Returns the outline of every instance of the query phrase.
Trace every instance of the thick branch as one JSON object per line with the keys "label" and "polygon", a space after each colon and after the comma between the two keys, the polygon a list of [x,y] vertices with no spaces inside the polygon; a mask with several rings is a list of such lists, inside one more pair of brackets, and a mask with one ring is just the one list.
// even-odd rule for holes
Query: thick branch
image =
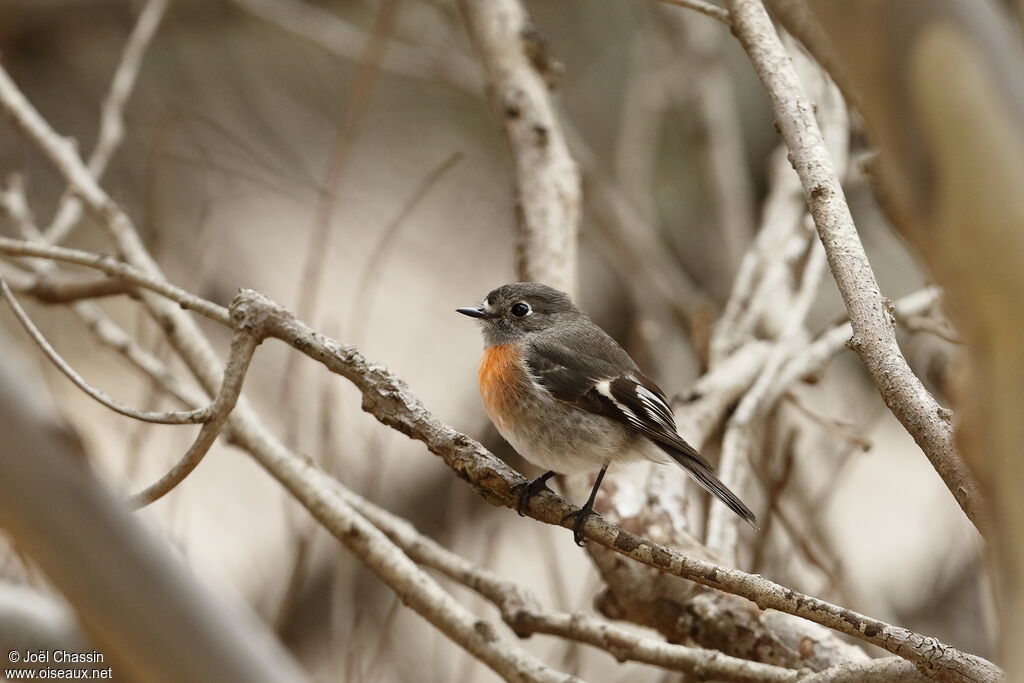
{"label": "thick branch", "polygon": [[0,523],[22,551],[31,557],[74,608],[83,628],[93,641],[112,660],[115,678],[174,683],[185,681],[216,681],[245,683],[302,681],[305,677],[277,641],[250,614],[224,606],[218,598],[196,583],[173,555],[138,523],[84,465],[85,456],[79,443],[41,408],[37,394],[25,388],[39,385],[35,378],[23,375],[28,364],[17,364],[8,347],[0,364],[0,432],[5,442],[0,464]]}
{"label": "thick branch", "polygon": [[852,343],[887,405],[922,449],[967,516],[978,526],[981,513],[978,488],[956,450],[948,411],[940,406],[910,369],[897,344],[893,322],[865,253],[809,101],[786,52],[760,0],[728,0],[735,34],[747,52],[769,96],[778,126],[790,151],[790,159],[801,180],[806,200],[827,255],[830,267],[850,316],[854,332]]}
{"label": "thick branch", "polygon": [[461,0],[458,4],[471,38],[485,67],[488,95],[493,109],[503,124],[515,163],[515,195],[518,244],[518,273],[521,279],[542,282],[571,293],[575,291],[577,243],[581,190],[578,168],[568,152],[563,132],[551,105],[547,90],[557,76],[558,68],[547,54],[546,40],[529,18],[519,0]]}
{"label": "thick branch", "polygon": [[[437,420],[395,375],[381,365],[368,362],[355,348],[332,340],[306,326],[285,309],[258,292],[242,290],[230,307],[235,324],[259,336],[276,337],[353,382],[363,394],[363,408],[381,422],[422,442],[491,503],[514,508],[518,500],[512,488],[525,480],[478,443]],[[773,609],[799,616],[879,646],[912,661],[924,672],[943,680],[966,681],[998,680],[999,669],[983,659],[959,651],[940,642],[792,590],[760,577],[691,557],[614,526],[599,517],[589,517],[583,533],[589,539],[633,559],[664,572],[749,599],[763,609]],[[573,522],[564,519],[575,507],[552,492],[543,492],[531,499],[527,513],[540,521],[569,528]]]}
{"label": "thick branch", "polygon": [[700,677],[755,682],[775,681],[782,682],[799,680],[801,672],[727,656],[715,651],[673,644],[645,637],[583,613],[571,614],[540,609],[534,598],[517,585],[477,566],[421,534],[408,522],[378,507],[349,491],[343,490],[346,500],[384,532],[416,562],[430,567],[475,591],[498,607],[506,623],[522,638],[535,633],[544,633],[582,642],[607,651],[620,661],[630,660],[694,674]]}

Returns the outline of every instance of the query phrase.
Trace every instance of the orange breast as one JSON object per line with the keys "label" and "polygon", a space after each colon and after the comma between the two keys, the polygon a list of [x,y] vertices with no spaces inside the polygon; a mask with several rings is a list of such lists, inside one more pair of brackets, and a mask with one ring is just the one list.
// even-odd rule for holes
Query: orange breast
{"label": "orange breast", "polygon": [[521,355],[517,347],[511,344],[486,347],[479,368],[478,377],[481,396],[486,412],[501,432],[510,428],[509,422],[516,410],[516,404],[522,391],[526,388],[527,379],[522,366]]}

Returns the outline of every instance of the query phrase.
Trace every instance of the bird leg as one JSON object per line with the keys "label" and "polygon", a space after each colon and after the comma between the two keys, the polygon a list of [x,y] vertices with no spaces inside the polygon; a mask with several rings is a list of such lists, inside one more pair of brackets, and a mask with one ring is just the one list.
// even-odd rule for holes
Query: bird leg
{"label": "bird leg", "polygon": [[585,504],[579,509],[565,515],[562,519],[563,522],[569,519],[574,519],[573,530],[575,543],[582,548],[585,544],[585,540],[583,536],[583,528],[587,518],[593,513],[593,505],[605,474],[608,466],[604,465],[598,474],[589,497]]}
{"label": "bird leg", "polygon": [[517,501],[516,510],[520,516],[525,516],[524,511],[528,505],[531,498],[542,490],[550,490],[546,482],[557,473],[553,471],[549,471],[528,482],[522,482],[512,487],[513,492],[517,492]]}

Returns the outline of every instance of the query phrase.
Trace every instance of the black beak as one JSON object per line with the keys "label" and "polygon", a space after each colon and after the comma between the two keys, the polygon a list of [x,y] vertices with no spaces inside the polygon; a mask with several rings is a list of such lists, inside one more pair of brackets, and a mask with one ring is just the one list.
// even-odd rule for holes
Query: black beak
{"label": "black beak", "polygon": [[455,310],[457,312],[473,318],[484,319],[490,317],[486,311],[480,308],[460,308]]}

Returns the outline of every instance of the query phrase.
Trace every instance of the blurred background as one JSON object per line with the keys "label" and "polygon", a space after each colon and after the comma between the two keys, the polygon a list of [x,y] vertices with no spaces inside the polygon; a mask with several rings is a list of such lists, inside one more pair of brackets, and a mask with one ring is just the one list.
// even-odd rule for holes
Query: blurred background
{"label": "blurred background", "polygon": [[[298,2],[178,0],[170,6],[148,51],[125,113],[125,135],[102,184],[134,217],[147,246],[173,282],[225,306],[240,286],[263,291],[327,334],[351,343],[398,374],[439,418],[482,442],[530,477],[537,473],[496,436],[480,405],[474,377],[481,345],[476,327],[453,309],[476,304],[493,287],[515,280],[513,174],[508,146],[484,96],[481,72],[458,13],[450,2]],[[624,345],[670,395],[684,395],[707,366],[707,340],[759,225],[778,139],[763,90],[729,30],[707,17],[668,6],[627,0],[565,0],[526,4],[561,73],[554,100],[583,180],[579,304]],[[979,538],[917,446],[886,409],[853,353],[846,351],[776,407],[799,432],[758,431],[766,453],[790,449],[787,524],[773,524],[743,569],[985,656],[992,656],[995,636],[989,584],[979,559]],[[219,444],[177,491],[138,514],[212,591],[254,608],[318,681],[490,681],[498,678],[414,615],[331,539],[244,453]],[[256,356],[244,391],[276,433],[350,486],[461,554],[531,589],[544,604],[567,611],[590,610],[601,583],[594,567],[565,532],[487,505],[426,449],[361,412],[356,389],[277,343],[266,343]],[[141,3],[49,0],[0,3],[0,54],[6,69],[52,126],[88,151],[95,141],[101,105]],[[32,373],[26,391],[50,395],[54,411],[81,436],[92,467],[119,493],[135,492],[160,476],[188,447],[195,429],[132,422],[94,403],[54,370],[4,307],[0,307],[4,363],[24,363]],[[127,404],[157,410],[177,407],[113,353],[97,346],[67,309],[25,302],[30,315],[80,374]],[[884,296],[895,299],[928,285],[913,255],[888,225],[858,164],[867,152],[855,117],[846,192]],[[19,173],[38,223],[47,225],[66,187],[54,170],[7,122],[0,124],[0,181]],[[592,681],[658,680],[662,673],[636,664],[610,665],[608,654],[540,635],[523,645],[554,666]],[[901,344],[916,372],[945,406],[956,378],[958,346],[931,329],[901,330]],[[100,304],[155,354],[175,364],[156,327],[131,299],[120,297]],[[0,581],[49,592],[43,576],[7,544],[0,553]],[[824,276],[806,326],[815,335],[845,312],[830,276]],[[102,231],[86,219],[65,244],[97,251],[110,249]],[[458,600],[491,617],[494,609],[461,587],[451,586]],[[367,46],[376,34],[388,40],[377,69]],[[329,46],[296,17],[310,9]],[[225,354],[227,333],[201,322]],[[821,426],[822,419],[848,428],[844,438]],[[19,236],[13,222],[3,220],[3,235]]]}

